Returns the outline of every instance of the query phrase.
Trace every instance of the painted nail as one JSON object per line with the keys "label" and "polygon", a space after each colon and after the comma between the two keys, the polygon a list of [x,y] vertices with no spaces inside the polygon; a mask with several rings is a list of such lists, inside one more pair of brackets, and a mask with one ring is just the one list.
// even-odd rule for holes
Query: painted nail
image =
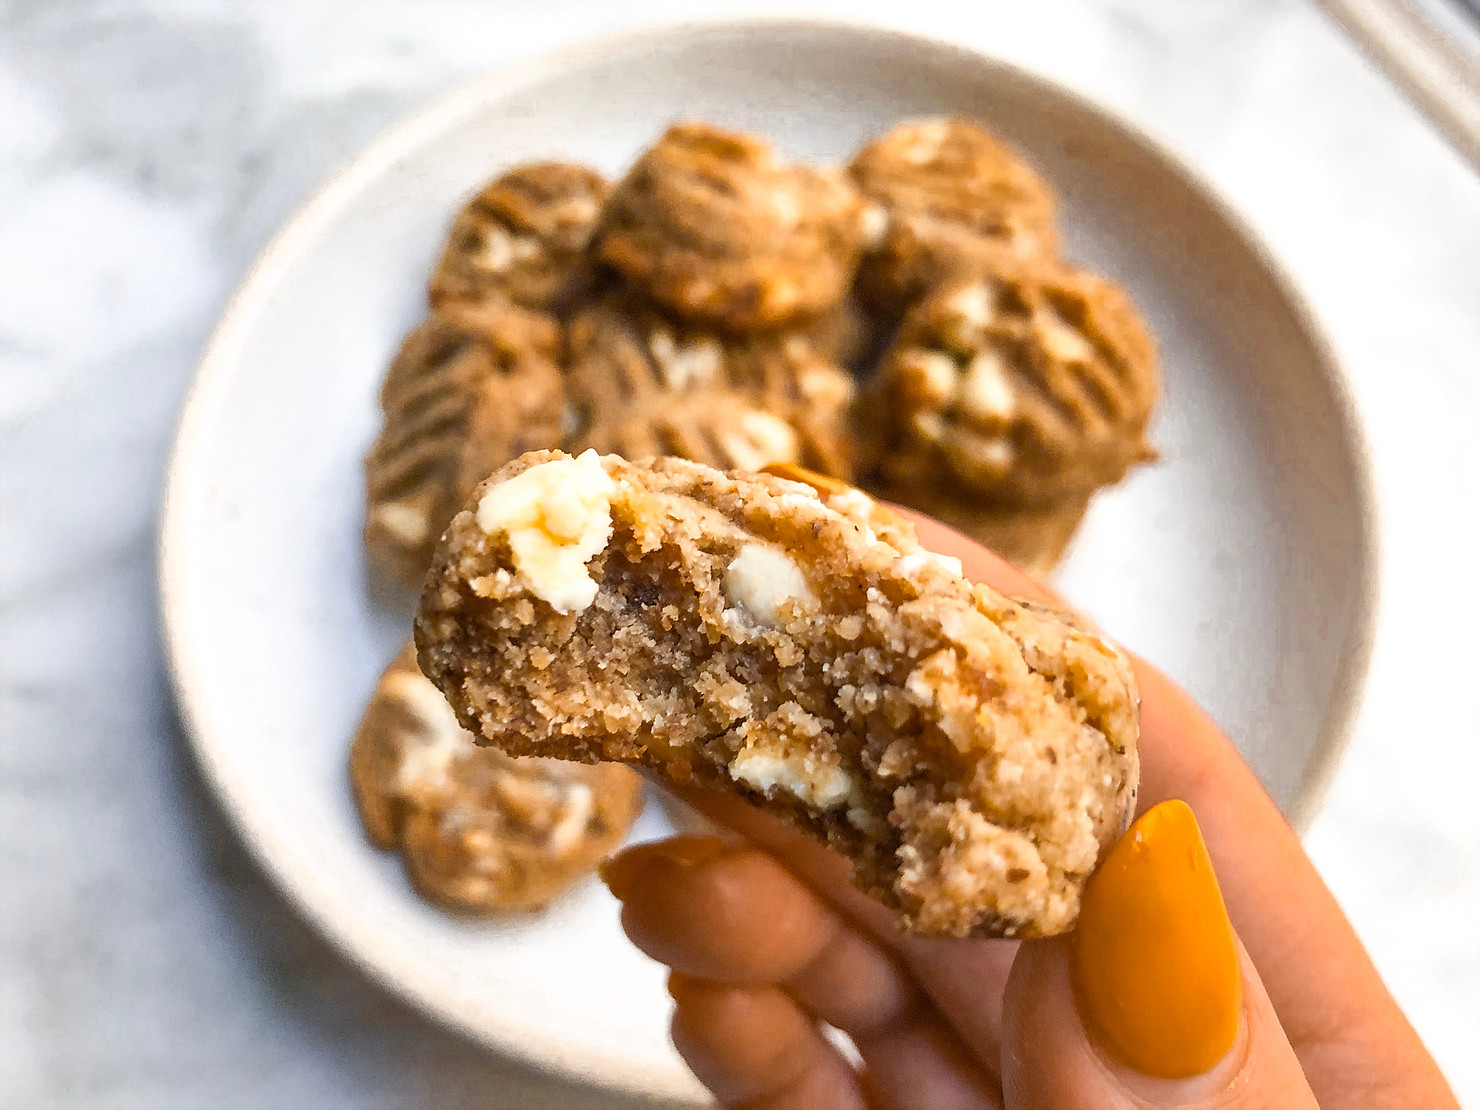
{"label": "painted nail", "polygon": [[1234,933],[1198,823],[1187,803],[1170,799],[1138,817],[1087,884],[1071,946],[1071,976],[1082,1022],[1108,1053],[1145,1076],[1183,1079],[1207,1071],[1229,1051],[1237,1035],[1242,1007],[1242,983]]}
{"label": "painted nail", "polygon": [[846,491],[852,488],[848,483],[794,464],[778,462],[763,466],[762,472],[788,480],[798,482],[807,485],[821,493],[837,493]]}
{"label": "painted nail", "polygon": [[634,846],[602,862],[598,867],[598,874],[614,896],[621,901],[629,901],[644,876],[664,867],[675,867],[686,870],[692,870],[724,855],[729,846],[722,838],[711,836],[680,836]]}

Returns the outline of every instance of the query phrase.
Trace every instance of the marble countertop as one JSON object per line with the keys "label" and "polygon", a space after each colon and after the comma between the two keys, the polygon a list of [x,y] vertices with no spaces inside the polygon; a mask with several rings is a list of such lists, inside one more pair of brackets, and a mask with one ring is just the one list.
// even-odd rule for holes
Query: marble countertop
{"label": "marble countertop", "polygon": [[[250,862],[198,778],[174,714],[158,644],[153,549],[157,500],[174,418],[209,329],[257,251],[310,191],[380,129],[462,81],[551,47],[604,31],[693,13],[682,0],[547,0],[538,6],[477,0],[365,1],[352,9],[329,0],[10,0],[0,7],[0,993],[0,1104],[18,1107],[615,1106],[487,1055],[385,995],[311,932]],[[1405,1008],[1468,1104],[1480,1098],[1480,709],[1470,690],[1480,662],[1480,292],[1480,181],[1316,8],[1293,0],[1072,0],[892,4],[811,2],[807,10],[906,27],[980,46],[1094,96],[1168,141],[1240,207],[1305,289],[1348,367],[1374,455],[1384,522],[1383,606],[1370,683],[1353,742],[1306,843]],[[795,3],[710,3],[705,13],[795,13]]]}

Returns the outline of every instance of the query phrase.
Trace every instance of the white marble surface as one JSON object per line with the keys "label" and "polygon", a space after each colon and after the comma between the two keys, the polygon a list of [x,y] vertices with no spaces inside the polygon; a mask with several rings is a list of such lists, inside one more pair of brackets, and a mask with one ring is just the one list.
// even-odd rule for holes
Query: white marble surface
{"label": "white marble surface", "polygon": [[[156,501],[175,412],[210,326],[257,250],[314,186],[381,128],[462,80],[547,48],[610,29],[693,14],[679,1],[496,3],[486,0],[338,3],[328,0],[6,0],[0,4],[0,895],[0,1105],[20,1107],[613,1106],[485,1055],[394,1002],[313,936],[250,863],[197,779],[175,719],[161,665],[152,576]],[[889,5],[856,1],[808,9],[904,26],[984,47],[1093,95],[1174,144],[1245,212],[1305,288],[1347,364],[1372,444],[1385,520],[1384,607],[1368,695],[1349,755],[1306,842],[1396,993],[1468,1104],[1480,1105],[1480,722],[1472,691],[1480,671],[1480,586],[1480,182],[1313,7],[1284,0],[1145,0]],[[795,3],[708,4],[705,12],[796,12]]]}

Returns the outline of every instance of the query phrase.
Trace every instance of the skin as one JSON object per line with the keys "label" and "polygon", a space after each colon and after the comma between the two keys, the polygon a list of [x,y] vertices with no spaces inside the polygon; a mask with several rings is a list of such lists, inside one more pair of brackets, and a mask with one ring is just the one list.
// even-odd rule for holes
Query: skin
{"label": "skin", "polygon": [[[846,861],[735,798],[702,791],[683,796],[727,833],[629,849],[605,868],[609,884],[624,904],[622,922],[634,945],[672,969],[673,1039],[683,1057],[723,1106],[756,1110],[829,1107],[1043,1108],[1162,1106],[1388,1108],[1457,1107],[1457,1103],[1290,828],[1227,739],[1182,690],[1149,664],[1136,660],[1142,696],[1142,810],[1168,798],[1185,799],[1197,816],[1239,945],[1243,987],[1237,1037],[1224,1058],[1202,1075],[1177,1080],[1149,1079],[1117,1061],[1081,1022],[1069,974],[1070,938],[1034,942],[925,940],[900,934],[888,912],[848,885]],[[1053,600],[1044,588],[976,544],[932,521],[916,518],[921,540],[932,549],[961,558],[967,575],[1009,594]],[[819,1022],[847,1032],[862,1059],[856,1066],[822,1034]]]}

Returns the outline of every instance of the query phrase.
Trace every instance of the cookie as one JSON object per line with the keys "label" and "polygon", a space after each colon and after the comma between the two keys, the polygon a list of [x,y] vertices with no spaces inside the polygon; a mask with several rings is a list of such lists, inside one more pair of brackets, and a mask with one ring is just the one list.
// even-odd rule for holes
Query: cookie
{"label": "cookie", "polygon": [[589,275],[584,252],[611,187],[599,174],[585,167],[561,162],[540,162],[517,166],[486,185],[456,217],[429,283],[429,298],[434,307],[501,297],[528,308],[553,312],[576,297]]}
{"label": "cookie", "polygon": [[527,450],[560,445],[564,392],[559,370],[553,359],[561,337],[553,319],[498,302],[483,302],[475,306],[449,306],[432,314],[407,337],[388,371],[381,392],[383,428],[365,458],[367,506],[364,540],[370,559],[408,587],[419,590],[436,538],[472,488],[498,466]]}
{"label": "cookie", "polygon": [[879,473],[880,489],[891,498],[926,510],[950,495],[1000,507],[1061,505],[1120,479],[1131,465],[1154,456],[1144,434],[1158,391],[1155,348],[1131,299],[1115,284],[1059,262],[1003,258],[984,271],[946,283],[907,315],[872,387],[870,450]]}
{"label": "cookie", "polygon": [[[853,376],[816,350],[808,333],[778,330],[735,337],[683,322],[628,294],[606,296],[575,315],[568,326],[567,447],[628,453],[620,444],[636,445],[689,438],[704,462],[720,465],[724,458],[760,460],[751,469],[772,461],[794,461],[829,475],[850,476],[856,454],[849,419],[855,391]],[[787,442],[775,420],[789,426],[794,443]],[[733,439],[732,447],[722,447],[720,437]],[[645,431],[640,424],[649,418],[655,423]],[[694,394],[696,399],[674,400],[682,394]]]}
{"label": "cookie", "polygon": [[822,312],[842,302],[852,278],[865,231],[865,205],[841,174],[780,162],[765,139],[700,123],[680,123],[643,154],[615,190],[604,211],[592,245],[596,255],[661,304],[682,317],[730,331],[772,327]]}
{"label": "cookie", "polygon": [[814,487],[771,475],[728,474],[672,457],[637,466],[616,457],[538,452],[513,461],[480,486],[441,540],[415,622],[420,665],[447,696],[463,725],[510,754],[635,763],[671,780],[733,791],[849,857],[859,886],[894,909],[903,928],[928,936],[1045,936],[1073,926],[1084,879],[1127,824],[1137,783],[1138,697],[1129,661],[1116,647],[1066,614],[1008,598],[962,579],[959,562],[921,550],[908,521],[856,490]]}
{"label": "cookie", "polygon": [[644,793],[639,775],[613,764],[593,766],[547,759],[514,759],[495,749],[478,747],[471,734],[462,729],[443,696],[418,670],[413,646],[408,644],[382,675],[353,742],[350,758],[351,783],[367,835],[379,848],[399,850],[413,884],[427,899],[452,910],[480,913],[540,909],[592,871],[601,858],[616,849],[641,808]]}
{"label": "cookie", "polygon": [[978,125],[957,117],[903,123],[859,151],[847,169],[858,188],[881,212],[882,230],[859,268],[859,289],[874,309],[897,318],[918,297],[956,269],[970,267],[982,253],[1003,251],[1022,257],[1051,256],[1057,247],[1053,197],[1047,186],[1025,163]]}

